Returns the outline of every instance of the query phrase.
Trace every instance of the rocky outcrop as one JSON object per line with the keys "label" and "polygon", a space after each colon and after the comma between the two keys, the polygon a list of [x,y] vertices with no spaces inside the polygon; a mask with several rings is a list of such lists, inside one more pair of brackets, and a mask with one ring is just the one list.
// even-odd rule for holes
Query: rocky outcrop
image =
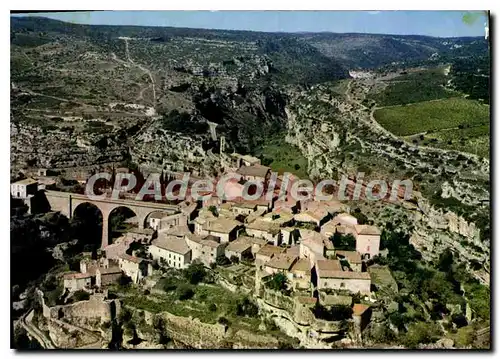
{"label": "rocky outcrop", "polygon": [[[394,224],[394,219],[387,211],[400,212],[401,223],[397,225],[411,234],[413,243],[426,259],[435,259],[446,247],[456,251],[460,260],[467,263],[476,262],[483,266],[483,270],[476,270],[474,275],[484,282],[489,271],[489,225],[487,221],[489,190],[489,161],[472,155],[437,149],[416,147],[384,132],[372,119],[373,110],[363,106],[360,99],[354,99],[349,84],[345,93],[339,94],[326,85],[318,85],[310,91],[292,94],[286,113],[288,119],[286,140],[299,148],[308,161],[308,173],[314,179],[338,179],[344,174],[352,176],[359,172],[365,172],[364,184],[373,179],[385,179],[390,183],[395,179],[409,179],[413,181],[413,199],[399,203],[397,210],[388,205],[360,201],[356,203],[367,216],[383,228],[387,223]],[[429,182],[425,181],[421,174],[428,174]],[[366,91],[366,86],[362,85],[358,92]]]}
{"label": "rocky outcrop", "polygon": [[128,148],[122,138],[123,134],[83,134],[70,133],[61,129],[45,129],[39,126],[17,123],[11,123],[11,162],[14,167],[19,167],[58,168],[78,167],[121,162],[127,158]]}

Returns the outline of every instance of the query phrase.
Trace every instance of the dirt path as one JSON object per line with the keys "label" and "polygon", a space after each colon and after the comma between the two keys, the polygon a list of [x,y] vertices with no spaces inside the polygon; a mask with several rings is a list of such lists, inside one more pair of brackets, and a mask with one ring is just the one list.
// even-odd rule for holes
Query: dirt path
{"label": "dirt path", "polygon": [[137,63],[134,62],[130,56],[129,47],[129,39],[127,38],[121,38],[125,43],[125,51],[127,59],[127,61],[143,71],[143,72],[147,73],[150,78],[152,87],[153,95],[153,99],[154,101],[153,106],[155,109],[156,99],[156,95],[155,84],[153,76],[150,70]]}

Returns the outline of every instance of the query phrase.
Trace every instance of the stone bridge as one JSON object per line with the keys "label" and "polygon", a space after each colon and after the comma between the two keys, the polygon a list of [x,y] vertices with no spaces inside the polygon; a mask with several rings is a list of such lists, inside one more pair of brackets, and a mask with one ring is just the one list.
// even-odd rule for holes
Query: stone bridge
{"label": "stone bridge", "polygon": [[92,204],[100,210],[103,219],[102,230],[102,236],[101,247],[103,248],[109,244],[108,236],[109,232],[108,222],[110,214],[117,208],[124,207],[129,209],[134,212],[137,217],[139,229],[143,229],[147,218],[151,213],[158,212],[162,212],[166,214],[173,214],[179,212],[179,207],[176,205],[138,201],[134,200],[118,199],[105,198],[91,199],[85,195],[67,192],[45,190],[44,193],[52,211],[58,211],[69,218],[74,216],[76,208],[80,205],[86,203]]}

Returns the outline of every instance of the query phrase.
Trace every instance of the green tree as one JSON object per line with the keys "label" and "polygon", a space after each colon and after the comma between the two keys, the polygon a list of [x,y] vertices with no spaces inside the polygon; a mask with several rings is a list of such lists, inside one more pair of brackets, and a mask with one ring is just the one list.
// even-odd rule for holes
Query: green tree
{"label": "green tree", "polygon": [[268,288],[272,289],[276,291],[282,291],[282,292],[287,290],[287,285],[288,281],[286,277],[283,273],[275,273],[267,283]]}
{"label": "green tree", "polygon": [[184,270],[183,273],[184,277],[192,284],[198,284],[198,283],[203,281],[205,278],[207,274],[206,270],[203,264],[201,263],[192,263],[189,267]]}
{"label": "green tree", "polygon": [[248,298],[244,298],[244,299],[238,302],[236,308],[236,314],[239,316],[257,317],[258,313],[258,306],[254,303]]}

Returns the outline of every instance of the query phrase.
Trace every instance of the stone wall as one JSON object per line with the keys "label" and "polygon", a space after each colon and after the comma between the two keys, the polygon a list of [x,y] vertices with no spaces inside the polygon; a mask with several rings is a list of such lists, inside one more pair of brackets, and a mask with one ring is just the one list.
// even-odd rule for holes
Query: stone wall
{"label": "stone wall", "polygon": [[146,323],[149,325],[153,325],[155,318],[159,317],[164,320],[166,330],[169,336],[176,341],[180,341],[190,347],[198,349],[218,349],[227,347],[226,336],[226,326],[217,323],[215,324],[202,323],[198,318],[185,317],[177,316],[167,312],[163,312],[156,315],[150,312],[144,311]]}

